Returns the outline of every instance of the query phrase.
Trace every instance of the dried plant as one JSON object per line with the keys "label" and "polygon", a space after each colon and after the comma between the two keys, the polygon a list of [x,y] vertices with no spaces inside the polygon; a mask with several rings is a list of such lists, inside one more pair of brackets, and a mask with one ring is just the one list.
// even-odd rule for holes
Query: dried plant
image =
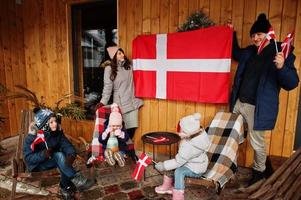
{"label": "dried plant", "polygon": [[[57,115],[67,117],[72,119],[79,120],[85,119],[85,111],[79,104],[74,102],[70,103],[67,103],[65,106],[61,107],[60,108],[61,103],[68,99],[69,100],[70,98],[74,100],[73,95],[71,94],[65,94],[54,104],[56,105],[53,109],[53,110]],[[78,99],[77,101],[79,101]]]}
{"label": "dried plant", "polygon": [[6,95],[6,97],[5,98],[9,100],[12,99],[16,99],[20,98],[24,99],[29,102],[33,104],[34,107],[45,108],[45,102],[43,102],[43,97],[41,97],[41,101],[40,102],[35,93],[28,89],[23,86],[19,85],[16,85],[14,86],[20,90],[20,92],[13,92],[10,94]]}
{"label": "dried plant", "polygon": [[42,95],[39,101],[38,96],[32,91],[20,85],[19,85],[14,86],[20,90],[19,92],[11,92],[10,91],[8,95],[5,95],[5,99],[16,99],[20,98],[24,99],[29,102],[35,107],[40,108],[47,108],[51,110],[55,113],[60,116],[68,117],[69,118],[78,120],[86,118],[85,117],[85,109],[81,108],[79,104],[75,103],[68,103],[64,106],[61,107],[62,102],[66,100],[72,99],[72,94],[66,94],[61,97],[56,103],[55,101],[55,106],[53,107],[46,105],[45,99]]}
{"label": "dried plant", "polygon": [[62,116],[77,120],[81,120],[85,119],[85,110],[81,107],[77,104],[79,103],[72,102],[72,103],[65,104],[67,105],[55,111],[57,114]]}

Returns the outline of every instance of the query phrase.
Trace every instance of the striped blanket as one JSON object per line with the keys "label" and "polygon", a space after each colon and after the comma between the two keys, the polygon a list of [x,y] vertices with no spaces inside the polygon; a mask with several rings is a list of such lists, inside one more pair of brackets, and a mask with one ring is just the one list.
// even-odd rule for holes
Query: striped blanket
{"label": "striped blanket", "polygon": [[[96,110],[95,126],[92,139],[91,150],[92,155],[88,161],[88,163],[92,163],[96,160],[103,160],[103,154],[104,150],[102,144],[98,142],[93,142],[95,143],[92,142],[98,140],[98,138],[101,137],[108,123],[108,121],[111,111],[111,107],[109,106],[104,106]],[[136,153],[135,152],[134,145],[130,137],[128,141],[126,141],[126,145],[125,147],[120,149],[121,151],[125,151],[126,152],[131,156]]]}
{"label": "striped blanket", "polygon": [[240,115],[224,112],[218,112],[215,116],[209,127],[208,132],[209,139],[210,139],[212,144],[209,148],[207,155],[209,160],[209,164],[208,168],[206,172],[203,176],[207,179],[209,179],[219,183],[221,189],[237,171],[237,162],[238,150],[239,144],[244,141],[244,134],[243,117]]}

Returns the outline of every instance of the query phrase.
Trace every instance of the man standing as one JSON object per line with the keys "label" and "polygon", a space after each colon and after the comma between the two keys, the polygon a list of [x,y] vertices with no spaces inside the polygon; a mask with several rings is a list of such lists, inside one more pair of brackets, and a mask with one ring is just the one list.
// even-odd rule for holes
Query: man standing
{"label": "man standing", "polygon": [[[265,14],[260,14],[252,26],[250,32],[250,36],[253,44],[244,48],[239,48],[235,32],[234,34],[232,58],[238,61],[238,65],[232,89],[230,104],[230,110],[236,113],[242,114],[248,125],[248,133],[250,137],[250,142],[254,151],[253,172],[252,178],[248,184],[251,185],[264,177],[266,159],[266,155],[264,131],[273,129],[275,125],[278,113],[279,95],[280,89],[291,90],[298,86],[299,79],[294,65],[295,55],[291,51],[286,59],[282,52],[277,53],[275,44],[272,39],[264,45],[262,50],[258,52],[258,49],[266,37],[271,25],[267,19]],[[280,43],[277,43],[278,50],[281,50]]]}

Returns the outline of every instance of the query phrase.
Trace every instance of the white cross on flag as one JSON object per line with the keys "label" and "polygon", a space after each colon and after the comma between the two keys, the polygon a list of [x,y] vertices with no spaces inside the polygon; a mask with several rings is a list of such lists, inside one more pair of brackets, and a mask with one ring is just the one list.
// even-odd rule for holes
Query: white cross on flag
{"label": "white cross on flag", "polygon": [[225,26],[217,26],[193,31],[166,34],[144,35],[136,37],[133,42],[133,63],[135,90],[136,97],[143,97],[165,99],[190,101],[208,103],[227,103],[229,98],[231,53],[232,47],[232,29]]}
{"label": "white cross on flag", "polygon": [[145,168],[152,162],[152,160],[148,155],[143,152],[140,156],[138,161],[137,162],[135,169],[131,176],[134,179],[138,181],[140,181],[144,172]]}
{"label": "white cross on flag", "polygon": [[45,143],[46,149],[48,149],[47,143],[45,139],[44,132],[45,131],[39,130],[37,133],[37,135],[35,139],[32,143],[30,147],[31,147],[32,151],[34,151],[35,147],[35,145],[40,143],[43,142]]}
{"label": "white cross on flag", "polygon": [[272,39],[276,40],[276,37],[274,29],[271,27],[270,26],[268,33],[267,32],[264,40],[263,40],[258,48],[257,52],[259,53],[257,54],[261,53],[261,52],[268,42]]}
{"label": "white cross on flag", "polygon": [[289,33],[282,43],[281,45],[282,51],[283,53],[285,58],[287,58],[289,54],[291,49],[291,45],[294,35],[294,31],[290,33]]}

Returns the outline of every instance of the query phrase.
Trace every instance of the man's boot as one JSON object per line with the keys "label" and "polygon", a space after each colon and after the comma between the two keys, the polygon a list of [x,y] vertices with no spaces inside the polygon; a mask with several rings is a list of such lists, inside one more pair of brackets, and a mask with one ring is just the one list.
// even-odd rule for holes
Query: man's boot
{"label": "man's boot", "polygon": [[252,172],[252,176],[251,180],[248,181],[248,186],[250,186],[259,181],[265,178],[264,173],[265,172],[261,172],[253,169]]}
{"label": "man's boot", "polygon": [[79,191],[83,191],[88,189],[93,186],[93,184],[96,182],[93,180],[89,179],[85,177],[79,172],[77,172],[74,177],[74,178],[71,179],[71,181]]}

